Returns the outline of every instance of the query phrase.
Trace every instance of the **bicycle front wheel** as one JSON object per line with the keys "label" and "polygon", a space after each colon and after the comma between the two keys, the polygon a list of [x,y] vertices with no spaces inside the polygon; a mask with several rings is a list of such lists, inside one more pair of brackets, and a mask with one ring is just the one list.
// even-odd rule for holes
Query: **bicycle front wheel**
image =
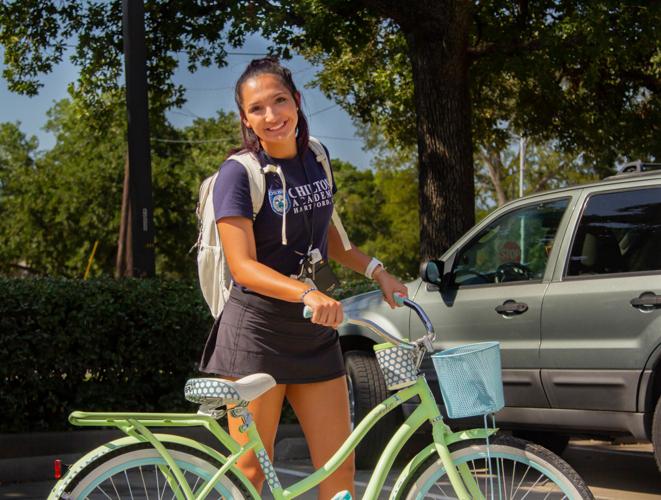
{"label": "bicycle front wheel", "polygon": [[[588,500],[594,498],[588,487],[572,467],[559,457],[543,447],[518,439],[506,436],[498,436],[491,440],[488,451],[485,441],[480,440],[460,442],[450,447],[452,459],[456,465],[465,464],[470,471],[478,487],[485,499],[550,499]],[[408,500],[417,500],[429,498],[457,499],[442,463],[437,455],[432,455],[415,471],[403,486],[401,498]]]}
{"label": "bicycle front wheel", "polygon": [[[170,468],[157,451],[147,443],[140,443],[121,448],[99,457],[83,468],[70,482],[61,498],[66,499],[114,500],[119,499],[159,499],[164,498],[181,499],[186,498],[180,486],[174,481]],[[170,443],[166,445],[192,491],[196,492],[206,483],[221,466],[212,458],[186,446]],[[229,471],[218,482],[207,497],[239,500],[253,498],[246,487]]]}

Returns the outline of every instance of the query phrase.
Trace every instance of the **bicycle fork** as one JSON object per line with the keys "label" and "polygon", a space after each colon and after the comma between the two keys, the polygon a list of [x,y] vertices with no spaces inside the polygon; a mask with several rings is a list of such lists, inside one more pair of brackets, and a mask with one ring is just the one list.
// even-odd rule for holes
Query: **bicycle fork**
{"label": "bicycle fork", "polygon": [[421,405],[426,406],[428,413],[436,415],[431,420],[434,445],[445,470],[448,478],[455,492],[460,500],[485,500],[467,464],[455,465],[451,457],[450,451],[446,442],[446,437],[452,433],[444,422],[434,398],[427,387],[427,391],[421,392]]}

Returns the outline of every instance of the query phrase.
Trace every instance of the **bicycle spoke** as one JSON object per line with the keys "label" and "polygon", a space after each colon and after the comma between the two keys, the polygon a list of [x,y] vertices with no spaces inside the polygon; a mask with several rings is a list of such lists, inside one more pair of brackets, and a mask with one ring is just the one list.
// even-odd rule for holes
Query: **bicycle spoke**
{"label": "bicycle spoke", "polygon": [[514,483],[516,475],[516,470],[517,462],[513,462],[513,467],[512,478],[510,486],[510,490],[511,494],[510,498],[513,498],[514,488]]}
{"label": "bicycle spoke", "polygon": [[121,496],[119,494],[112,478],[111,476],[110,481],[110,482],[114,490],[118,500],[121,500]]}
{"label": "bicycle spoke", "polygon": [[159,477],[159,470],[157,465],[154,465],[154,469],[156,481],[156,486],[157,500],[161,500],[160,492]]}
{"label": "bicycle spoke", "polygon": [[515,491],[514,490],[513,496],[516,496],[516,494],[519,490],[524,481],[527,474],[530,469],[530,466],[528,466],[521,480],[518,484]]}
{"label": "bicycle spoke", "polygon": [[494,460],[496,461],[497,477],[498,494],[498,498],[501,499],[503,498],[502,484],[501,475],[501,471],[503,476],[504,476],[504,469],[503,471],[504,464],[503,464],[501,459],[497,458]]}
{"label": "bicycle spoke", "polygon": [[139,469],[142,482],[144,491],[145,492],[146,500],[149,500],[149,494],[146,486],[142,468],[142,466],[140,466]]}
{"label": "bicycle spoke", "polygon": [[196,491],[195,491],[199,482],[201,478],[198,476],[196,480],[194,485],[191,488],[191,490],[195,495]]}
{"label": "bicycle spoke", "polygon": [[502,488],[502,498],[504,499],[508,499],[507,492],[506,469],[506,466],[503,458],[501,456],[500,462],[500,466],[503,473]]}
{"label": "bicycle spoke", "polygon": [[532,485],[532,486],[529,487],[528,490],[521,500],[523,500],[527,497],[530,492],[532,492],[537,485],[545,476],[544,474],[540,474],[539,476]]}
{"label": "bicycle spoke", "polygon": [[444,490],[439,483],[441,482],[439,481],[440,482],[436,482],[435,486],[440,492],[442,496],[438,497],[439,496],[433,496],[432,498],[446,499],[452,497],[448,497],[447,493]]}
{"label": "bicycle spoke", "polygon": [[[176,489],[173,490],[173,495],[170,500],[175,500],[177,493],[181,491],[181,485],[178,484]],[[187,471],[183,471],[183,475],[184,481],[187,481],[186,478]]]}
{"label": "bicycle spoke", "polygon": [[104,496],[110,500],[112,500],[112,498],[105,492],[101,486],[97,486],[97,488],[96,489],[100,491]]}
{"label": "bicycle spoke", "polygon": [[165,493],[168,486],[168,479],[166,474],[159,468],[159,473],[163,474],[164,483],[162,492],[159,492],[159,500],[163,500],[164,498]]}
{"label": "bicycle spoke", "polygon": [[125,475],[127,485],[129,490],[129,494],[131,498],[131,500],[134,500],[132,490],[128,476],[128,474],[126,470],[124,472],[124,477]]}

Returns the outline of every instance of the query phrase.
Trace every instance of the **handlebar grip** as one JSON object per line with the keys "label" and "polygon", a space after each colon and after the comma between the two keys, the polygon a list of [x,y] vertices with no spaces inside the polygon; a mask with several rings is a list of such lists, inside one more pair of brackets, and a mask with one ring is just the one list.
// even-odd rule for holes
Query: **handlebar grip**
{"label": "handlebar grip", "polygon": [[404,300],[406,297],[406,296],[398,292],[394,292],[393,295],[393,299],[398,306],[403,306],[404,304]]}
{"label": "handlebar grip", "polygon": [[[404,300],[406,296],[396,291],[393,295],[393,299],[397,305],[402,306],[404,305]],[[303,318],[310,319],[313,315],[313,311],[311,307],[306,305],[303,311]]]}
{"label": "handlebar grip", "polygon": [[[303,317],[306,319],[311,319],[313,315],[313,311],[311,307],[306,305],[304,308],[303,313]],[[348,322],[348,318],[345,316],[343,320],[338,326],[339,327],[345,326]]]}

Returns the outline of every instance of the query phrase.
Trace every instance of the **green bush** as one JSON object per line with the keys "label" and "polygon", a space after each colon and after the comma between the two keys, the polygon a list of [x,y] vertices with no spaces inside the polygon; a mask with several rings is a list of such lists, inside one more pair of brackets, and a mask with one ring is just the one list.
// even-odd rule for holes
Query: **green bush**
{"label": "green bush", "polygon": [[[195,407],[184,399],[183,388],[186,379],[199,373],[197,367],[205,341],[213,321],[196,282],[172,281],[157,279],[98,279],[86,281],[59,278],[0,279],[0,406],[4,414],[0,424],[0,433],[70,429],[66,416],[73,410],[96,411],[156,411],[160,412],[195,411]],[[375,283],[362,279],[344,282],[335,297],[342,298],[373,289]],[[283,421],[296,421],[291,412],[284,412]]]}
{"label": "green bush", "polygon": [[63,429],[68,427],[67,416],[74,409],[92,411],[196,411],[184,398],[183,389],[186,378],[197,373],[197,366],[212,320],[196,283],[158,280],[108,279],[86,281],[62,279],[0,279],[0,406],[3,410],[0,432],[13,432]]}

